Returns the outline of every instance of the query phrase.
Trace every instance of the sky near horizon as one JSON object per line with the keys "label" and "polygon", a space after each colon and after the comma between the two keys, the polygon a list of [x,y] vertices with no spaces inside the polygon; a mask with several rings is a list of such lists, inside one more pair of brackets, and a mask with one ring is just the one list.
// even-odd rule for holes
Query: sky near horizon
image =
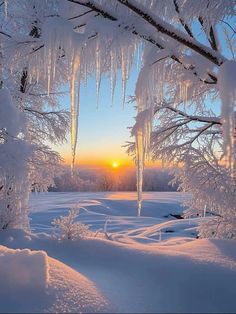
{"label": "sky near horizon", "polygon": [[[81,88],[80,99],[80,107],[78,125],[78,137],[76,155],[76,165],[87,166],[101,166],[112,165],[113,162],[117,162],[121,165],[130,165],[134,164],[131,157],[126,154],[126,148],[122,147],[127,141],[131,141],[130,132],[129,128],[135,123],[134,117],[136,116],[135,104],[125,103],[123,107],[122,94],[122,82],[120,72],[117,76],[117,81],[113,103],[112,105],[110,83],[109,77],[102,78],[98,105],[96,94],[96,82],[94,77],[89,78],[86,87],[82,84]],[[61,154],[66,164],[70,164],[71,156],[71,149],[70,134],[67,135],[68,140],[66,144],[52,147]],[[134,95],[135,84],[138,73],[138,67],[134,66],[130,74],[130,78],[127,83],[126,94],[126,102],[129,96]],[[70,94],[61,97],[60,102],[62,108],[70,109]]]}

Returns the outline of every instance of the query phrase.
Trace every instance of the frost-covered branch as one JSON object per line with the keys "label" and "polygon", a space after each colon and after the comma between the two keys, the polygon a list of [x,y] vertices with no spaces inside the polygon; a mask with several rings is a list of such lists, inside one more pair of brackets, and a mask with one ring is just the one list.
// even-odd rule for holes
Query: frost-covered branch
{"label": "frost-covered branch", "polygon": [[[103,9],[97,4],[96,4],[92,1],[87,1],[83,2],[75,0],[67,0],[67,1],[81,5],[89,8],[100,16],[101,16],[114,22],[118,21],[117,27],[130,32],[134,35],[139,37],[145,41],[146,41],[154,45],[158,48],[162,50],[166,48],[164,43],[165,42],[161,40],[153,37],[153,36],[148,33],[147,34],[143,33],[139,26],[138,30],[134,24],[128,24],[127,21],[124,22],[113,14]],[[216,76],[211,73],[208,73],[209,78],[210,76],[211,81],[210,81],[206,79],[201,79],[195,66],[187,67],[176,54],[172,51],[168,57],[180,64],[184,67],[184,69],[192,72],[194,76],[197,76],[203,82],[207,84],[216,84],[217,80]],[[87,24],[81,24],[84,26]]]}
{"label": "frost-covered branch", "polygon": [[188,34],[191,38],[194,38],[193,34],[189,26],[188,25],[180,15],[180,12],[177,0],[173,0],[173,1],[175,8],[176,11],[179,16],[179,20],[181,24],[184,28]]}
{"label": "frost-covered branch", "polygon": [[154,27],[157,31],[162,33],[174,39],[185,46],[195,51],[215,64],[219,66],[227,59],[218,53],[213,53],[210,49],[199,42],[191,38],[186,37],[184,33],[167,23],[163,21],[152,13],[152,12],[148,10],[143,6],[139,4],[139,8],[135,5],[135,1],[129,0],[116,0],[126,6]]}
{"label": "frost-covered branch", "polygon": [[214,117],[199,116],[195,115],[190,115],[183,111],[173,107],[171,105],[165,104],[164,105],[160,107],[158,106],[154,109],[154,113],[156,113],[160,110],[164,109],[168,109],[171,111],[176,113],[181,116],[186,118],[190,121],[194,121],[206,123],[209,123],[213,125],[215,124],[218,125],[222,125],[220,118]]}
{"label": "frost-covered branch", "polygon": [[[216,38],[215,32],[212,26],[210,26],[209,31],[209,35],[205,30],[206,34],[206,35],[212,49],[216,51],[218,51],[217,43]],[[202,27],[205,31],[204,20],[202,17],[199,17],[199,21],[202,26]]]}

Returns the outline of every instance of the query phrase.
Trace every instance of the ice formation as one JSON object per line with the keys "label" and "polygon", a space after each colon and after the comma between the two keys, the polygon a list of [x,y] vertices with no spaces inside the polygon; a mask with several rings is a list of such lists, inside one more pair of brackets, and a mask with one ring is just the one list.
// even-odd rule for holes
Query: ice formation
{"label": "ice formation", "polygon": [[7,18],[8,12],[8,0],[4,0],[4,5],[5,15]]}
{"label": "ice formation", "polygon": [[186,104],[188,100],[189,96],[189,88],[192,84],[190,80],[186,80],[180,83],[180,100],[182,100],[184,104]]}
{"label": "ice formation", "polygon": [[[73,24],[69,21],[57,16],[54,16],[47,19],[43,25],[42,30],[42,36],[44,43],[44,48],[33,54],[29,64],[29,71],[30,81],[33,78],[39,81],[42,69],[47,83],[48,95],[51,92],[53,83],[55,81],[57,68],[56,65],[61,58],[68,63],[68,73],[70,84],[71,114],[71,141],[72,157],[71,167],[73,175],[75,161],[77,141],[78,127],[80,83],[82,80],[86,84],[88,75],[92,74],[95,70],[97,104],[98,102],[101,82],[101,78],[104,73],[110,72],[110,79],[111,97],[113,102],[117,71],[120,69],[122,77],[122,102],[125,103],[126,84],[135,54],[137,46],[135,41],[130,43],[126,38],[123,42],[112,43],[109,33],[89,41],[85,33],[78,33],[74,31]],[[104,56],[109,52],[108,58],[104,61]]]}
{"label": "ice formation", "polygon": [[139,112],[136,118],[136,122],[132,130],[132,134],[135,138],[136,148],[135,156],[136,154],[136,166],[137,188],[137,214],[139,217],[141,213],[142,201],[142,195],[143,179],[144,163],[148,156],[148,152],[150,144],[150,136],[152,128],[153,107],[149,108]]}
{"label": "ice formation", "polygon": [[235,119],[236,97],[236,82],[235,78],[236,70],[236,61],[226,61],[221,66],[218,75],[218,84],[221,100],[222,100],[221,115],[223,130],[224,147],[225,161],[226,165],[230,170],[232,174],[235,174]]}
{"label": "ice formation", "polygon": [[152,122],[154,109],[155,105],[163,99],[163,70],[162,65],[157,67],[153,66],[153,61],[156,57],[156,51],[152,49],[144,52],[144,64],[140,72],[137,82],[135,92],[138,111],[138,114],[136,118],[136,122],[132,130],[132,134],[135,138],[136,148],[136,162],[137,192],[137,213],[139,216],[141,212],[142,202],[142,197],[143,175],[145,161],[148,157],[150,144],[150,139],[152,128]]}
{"label": "ice formation", "polygon": [[[80,81],[80,50],[79,46],[80,40],[80,35],[75,33],[73,29],[73,24],[63,18],[57,17],[51,17],[44,23],[43,30],[43,38],[45,42],[44,53],[44,71],[46,75],[48,88],[48,93],[50,93],[53,81],[54,81],[56,73],[56,63],[60,57],[60,54],[65,54],[68,64],[68,73],[70,84],[71,114],[71,137],[72,159],[71,166],[73,175],[75,160],[77,142],[78,126],[79,103]],[[39,61],[40,63],[40,56]]]}
{"label": "ice formation", "polygon": [[79,52],[74,51],[76,52],[74,55],[72,66],[71,79],[70,84],[71,106],[71,139],[72,157],[72,161],[71,165],[72,173],[73,174],[75,162],[76,150],[77,143],[78,129],[78,121],[79,109],[80,77],[80,56]]}

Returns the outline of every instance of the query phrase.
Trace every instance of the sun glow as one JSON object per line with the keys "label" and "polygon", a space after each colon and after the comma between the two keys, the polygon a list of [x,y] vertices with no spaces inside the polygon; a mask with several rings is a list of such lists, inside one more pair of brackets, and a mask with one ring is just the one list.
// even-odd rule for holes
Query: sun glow
{"label": "sun glow", "polygon": [[112,161],[112,167],[114,168],[118,168],[120,164],[118,162],[114,161],[113,163]]}

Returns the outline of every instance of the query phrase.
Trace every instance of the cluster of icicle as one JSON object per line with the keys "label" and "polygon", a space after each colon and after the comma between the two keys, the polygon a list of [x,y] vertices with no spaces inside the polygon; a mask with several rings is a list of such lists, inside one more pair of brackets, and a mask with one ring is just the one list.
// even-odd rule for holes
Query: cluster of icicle
{"label": "cluster of icicle", "polygon": [[222,103],[221,112],[221,118],[223,129],[224,150],[225,160],[226,165],[230,171],[232,176],[235,177],[236,173],[236,163],[235,159],[236,151],[235,139],[236,135],[235,129],[236,123],[235,124],[236,114],[236,81],[235,77],[236,69],[236,61],[226,61],[221,66],[218,75],[218,85],[221,99]]}
{"label": "cluster of icicle", "polygon": [[78,126],[79,102],[80,82],[83,81],[86,87],[87,81],[87,77],[95,72],[97,101],[98,101],[102,75],[106,73],[110,73],[110,79],[111,97],[113,102],[117,72],[120,68],[122,77],[122,93],[123,105],[125,101],[126,85],[138,45],[138,41],[130,42],[129,38],[122,37],[122,39],[115,42],[112,40],[114,36],[111,29],[111,34],[106,34],[97,36],[89,40],[85,33],[78,33],[74,31],[72,23],[60,17],[56,16],[47,19],[44,24],[42,30],[42,36],[44,44],[43,48],[34,53],[29,61],[29,71],[31,79],[36,79],[38,82],[41,78],[43,68],[43,78],[47,83],[48,95],[52,89],[52,85],[56,76],[57,66],[58,60],[62,59],[68,63],[68,79],[70,83],[71,113],[71,135],[72,157],[71,169],[73,174],[76,153]]}
{"label": "cluster of icicle", "polygon": [[44,48],[34,55],[30,63],[30,73],[31,79],[35,77],[38,82],[43,69],[44,77],[47,83],[48,95],[52,90],[52,85],[55,79],[58,61],[62,56],[64,54],[68,63],[68,79],[70,83],[71,113],[71,137],[72,159],[71,165],[72,173],[73,175],[75,161],[76,147],[77,143],[78,125],[79,103],[80,81],[80,35],[74,32],[72,24],[64,19],[56,16],[47,19],[43,26],[43,32]]}
{"label": "cluster of icicle", "polygon": [[[79,101],[80,83],[82,80],[86,86],[87,76],[93,73],[95,68],[97,100],[98,100],[102,74],[110,72],[110,79],[111,97],[113,100],[116,83],[117,72],[120,68],[122,77],[122,102],[125,103],[126,85],[135,55],[139,48],[138,42],[131,42],[127,39],[125,43],[117,41],[114,45],[108,36],[99,37],[88,42],[83,35],[74,31],[72,23],[60,17],[52,17],[47,19],[43,26],[42,33],[44,44],[44,48],[33,54],[29,64],[30,76],[38,81],[41,77],[43,68],[43,74],[47,84],[48,94],[52,89],[52,85],[56,76],[57,66],[58,61],[63,55],[63,63],[65,58],[68,63],[68,73],[70,84],[71,110],[71,135],[72,157],[71,167],[73,175],[75,162],[78,128]],[[148,151],[150,144],[150,135],[152,126],[153,100],[154,95],[159,94],[161,99],[163,89],[161,85],[158,92],[156,81],[161,81],[163,71],[152,70],[148,65],[144,65],[139,77],[136,87],[136,97],[138,108],[138,113],[136,125],[133,129],[133,134],[136,140],[137,189],[138,195],[138,214],[140,215],[142,200],[142,187],[144,163],[148,155]],[[150,56],[145,59],[151,60]]]}

